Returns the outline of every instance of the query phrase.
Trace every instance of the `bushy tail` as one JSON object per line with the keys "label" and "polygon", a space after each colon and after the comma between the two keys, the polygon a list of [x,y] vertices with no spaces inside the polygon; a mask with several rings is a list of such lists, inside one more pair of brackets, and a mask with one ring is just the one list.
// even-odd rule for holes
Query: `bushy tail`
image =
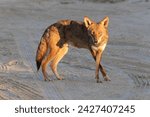
{"label": "bushy tail", "polygon": [[47,50],[47,45],[46,41],[42,36],[42,38],[39,44],[36,55],[36,59],[37,71],[39,70],[43,59],[45,57]]}

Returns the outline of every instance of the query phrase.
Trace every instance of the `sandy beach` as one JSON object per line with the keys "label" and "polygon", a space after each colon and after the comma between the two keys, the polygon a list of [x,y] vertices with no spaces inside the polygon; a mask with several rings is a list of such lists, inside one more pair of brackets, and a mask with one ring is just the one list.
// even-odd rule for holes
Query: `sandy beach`
{"label": "sandy beach", "polygon": [[[26,0],[0,0],[0,99],[8,100],[9,99],[15,100],[16,99],[22,100],[23,99],[33,99],[39,100],[43,99],[54,100],[66,100],[70,99],[77,100],[84,100],[88,99],[99,100],[134,100],[138,99],[141,100],[150,99],[150,0],[123,0],[120,2],[113,0],[108,0],[108,2],[100,2],[100,0]],[[70,19],[79,21],[83,21],[83,16],[87,16],[97,22],[101,20],[106,16],[109,16],[110,20],[109,27],[109,32],[110,36],[108,44],[103,54],[102,62],[111,80],[110,82],[104,81],[100,73],[100,77],[103,81],[103,83],[97,83],[94,77],[95,73],[95,63],[88,50],[70,47],[68,54],[65,56],[59,64],[58,70],[65,80],[60,81],[56,80],[49,82],[44,82],[41,70],[37,73],[36,69],[35,58],[36,50],[44,30],[50,25],[61,19]],[[56,79],[50,68],[48,68],[49,77]]]}

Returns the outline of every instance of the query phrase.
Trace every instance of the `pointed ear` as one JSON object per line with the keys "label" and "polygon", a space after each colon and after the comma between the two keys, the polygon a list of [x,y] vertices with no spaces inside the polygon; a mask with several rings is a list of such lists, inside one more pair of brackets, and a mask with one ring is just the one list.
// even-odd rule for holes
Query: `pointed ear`
{"label": "pointed ear", "polygon": [[107,28],[109,23],[109,17],[108,16],[104,18],[100,23],[104,25],[105,28]]}
{"label": "pointed ear", "polygon": [[92,20],[90,20],[86,15],[84,18],[84,22],[86,27],[90,27],[88,26],[92,24]]}

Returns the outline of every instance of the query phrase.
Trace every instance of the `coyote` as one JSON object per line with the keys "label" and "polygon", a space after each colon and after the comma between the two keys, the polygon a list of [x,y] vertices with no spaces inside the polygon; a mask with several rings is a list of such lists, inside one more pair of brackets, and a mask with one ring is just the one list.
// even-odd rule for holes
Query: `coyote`
{"label": "coyote", "polygon": [[107,75],[105,70],[101,64],[100,62],[102,57],[102,54],[107,44],[108,40],[108,27],[109,19],[110,18],[106,17],[101,21],[97,23],[93,21],[86,16],[85,15],[83,22],[81,22],[70,20],[62,20],[55,23],[49,26],[45,31],[42,37],[37,50],[36,56],[37,72],[40,68],[40,66],[42,67],[42,71],[44,78],[45,81],[50,80],[47,76],[46,69],[48,63],[51,62],[50,65],[51,68],[58,80],[63,80],[60,76],[57,71],[57,66],[59,62],[64,56],[68,51],[69,45],[72,45],[78,48],[83,48],[88,49],[91,53],[93,57],[96,62],[96,67],[95,76],[97,83],[101,83],[102,82],[99,78],[99,68],[103,76],[105,81],[110,81],[110,79]]}

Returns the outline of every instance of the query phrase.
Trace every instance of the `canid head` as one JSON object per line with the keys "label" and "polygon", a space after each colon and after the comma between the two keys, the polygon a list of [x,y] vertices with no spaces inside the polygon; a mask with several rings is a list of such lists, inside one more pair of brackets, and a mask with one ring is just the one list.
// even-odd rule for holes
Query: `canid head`
{"label": "canid head", "polygon": [[93,42],[94,45],[99,45],[99,42],[100,44],[103,40],[104,39],[108,39],[108,34],[107,29],[109,21],[109,19],[110,18],[106,17],[101,21],[97,23],[93,21],[87,17],[84,17],[84,22],[88,32],[88,34],[91,38]]}

